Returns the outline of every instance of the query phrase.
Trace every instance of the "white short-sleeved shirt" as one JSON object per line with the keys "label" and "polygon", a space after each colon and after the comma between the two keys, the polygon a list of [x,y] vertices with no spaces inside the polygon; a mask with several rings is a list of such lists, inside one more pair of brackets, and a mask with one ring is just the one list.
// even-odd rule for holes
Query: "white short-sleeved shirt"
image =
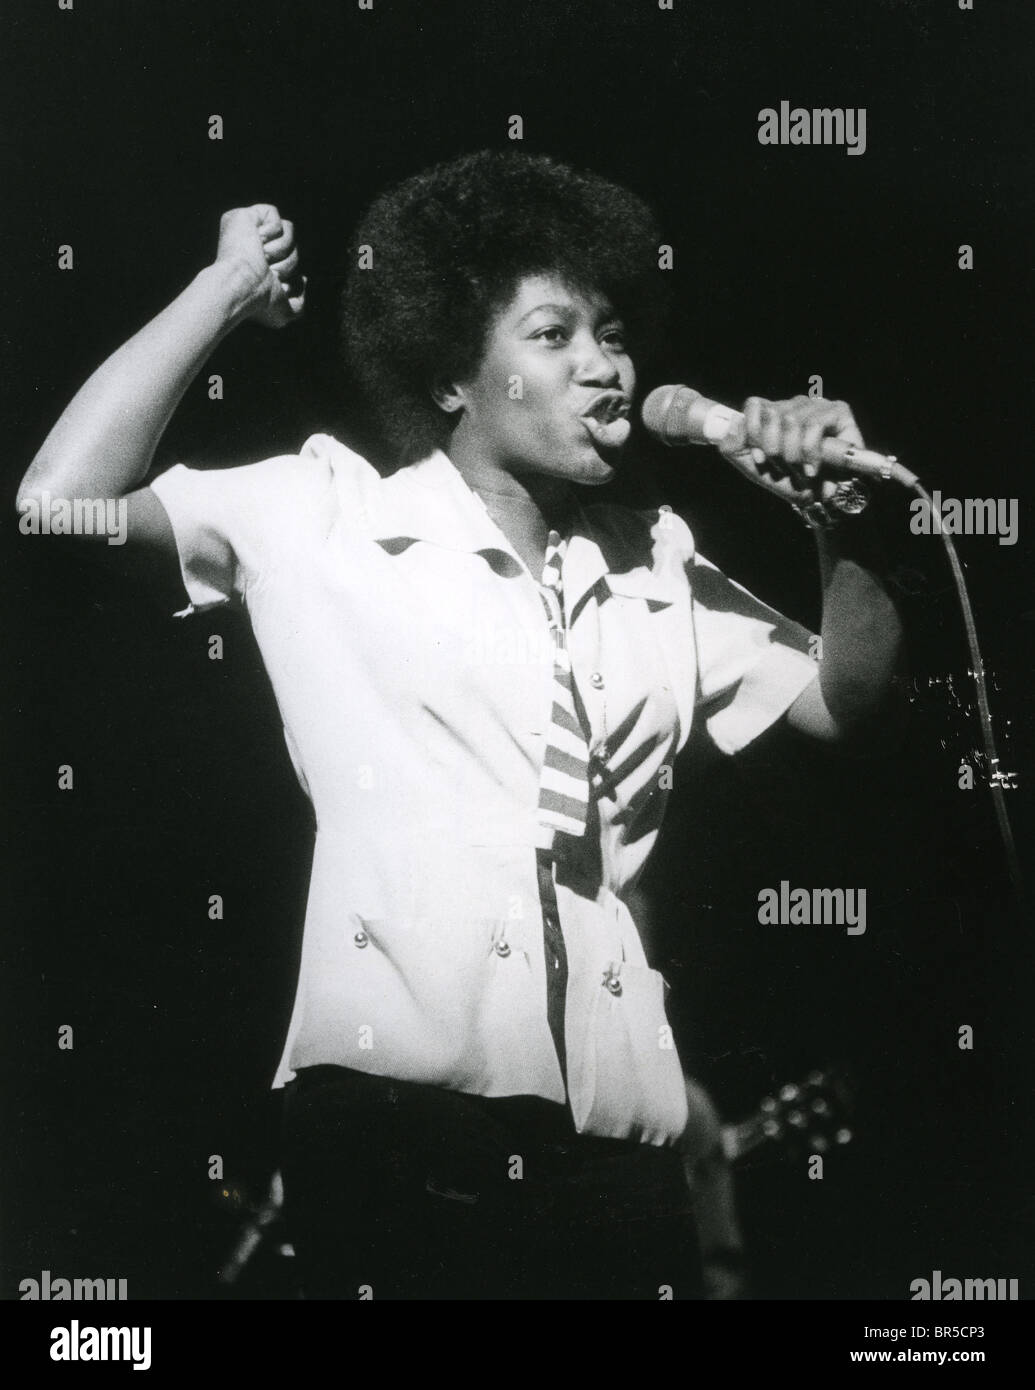
{"label": "white short-sleeved shirt", "polygon": [[[297,994],[277,1086],[308,1065],[333,1064],[488,1096],[523,1094],[564,1102],[565,1085],[547,1021],[545,965],[536,850],[545,844],[536,809],[553,693],[553,646],[536,582],[449,459],[441,451],[384,479],[362,458],[329,436],[315,435],[299,454],[227,470],[170,469],[152,483],[171,520],[192,612],[234,600],[246,608],[278,702],[290,756],[316,814],[317,831]],[[665,1018],[663,980],[649,966],[623,895],[633,886],[658,835],[670,778],[665,774],[698,716],[719,748],[734,753],[772,724],[816,676],[807,631],[765,606],[695,553],[691,532],[677,515],[602,504],[581,509],[567,547],[561,578],[573,678],[588,720],[590,753],[606,765],[609,785],[595,802],[597,822],[583,838],[556,836],[553,876],[568,965],[564,1028],[569,1102],[580,1131],[659,1144],[675,1141],[686,1119],[684,1081]]]}

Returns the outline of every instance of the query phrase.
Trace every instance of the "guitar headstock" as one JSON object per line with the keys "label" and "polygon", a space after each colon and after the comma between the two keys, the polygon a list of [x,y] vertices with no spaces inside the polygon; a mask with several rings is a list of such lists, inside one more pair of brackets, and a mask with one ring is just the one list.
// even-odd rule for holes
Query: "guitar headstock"
{"label": "guitar headstock", "polygon": [[803,1155],[822,1154],[849,1144],[853,1137],[850,1121],[852,1098],[846,1077],[834,1068],[813,1071],[800,1081],[789,1083],[764,1099],[755,1115],[739,1124],[723,1128],[723,1145],[729,1160],[734,1161],[766,1144],[779,1147],[785,1157],[792,1160]]}

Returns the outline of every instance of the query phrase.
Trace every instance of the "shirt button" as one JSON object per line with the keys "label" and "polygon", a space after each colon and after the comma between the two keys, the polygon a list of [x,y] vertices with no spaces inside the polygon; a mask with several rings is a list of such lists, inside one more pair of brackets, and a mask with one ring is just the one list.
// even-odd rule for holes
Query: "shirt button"
{"label": "shirt button", "polygon": [[619,978],[609,975],[605,981],[606,987],[611,994],[617,997],[622,994],[622,986]]}
{"label": "shirt button", "polygon": [[353,939],[355,946],[361,949],[366,947],[369,942],[369,937],[364,931],[360,930],[355,933]]}
{"label": "shirt button", "polygon": [[595,671],[590,674],[589,680],[591,685],[596,689],[601,689],[604,685],[604,677],[599,671]]}
{"label": "shirt button", "polygon": [[508,957],[511,953],[511,948],[506,941],[501,940],[496,943],[495,948],[496,953],[502,958]]}

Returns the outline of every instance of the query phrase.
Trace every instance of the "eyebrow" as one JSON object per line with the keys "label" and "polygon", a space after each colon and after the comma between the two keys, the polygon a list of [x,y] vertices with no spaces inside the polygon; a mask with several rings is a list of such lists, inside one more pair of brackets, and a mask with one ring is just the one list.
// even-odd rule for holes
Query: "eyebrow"
{"label": "eyebrow", "polygon": [[558,313],[567,314],[575,312],[574,306],[570,304],[565,305],[550,303],[544,303],[534,307],[521,316],[517,322],[518,327],[522,324],[529,318],[536,313],[544,310]]}
{"label": "eyebrow", "polygon": [[[561,314],[571,315],[578,312],[576,306],[572,304],[543,303],[529,310],[517,320],[515,326],[519,327],[529,318],[536,313],[542,311],[549,311]],[[606,321],[612,319],[618,319],[622,316],[610,304],[606,304],[598,317],[598,321]]]}

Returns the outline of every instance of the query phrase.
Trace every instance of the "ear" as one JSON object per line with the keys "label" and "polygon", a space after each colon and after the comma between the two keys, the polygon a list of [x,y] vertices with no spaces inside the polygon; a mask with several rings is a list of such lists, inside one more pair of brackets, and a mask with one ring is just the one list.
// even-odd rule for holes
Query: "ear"
{"label": "ear", "polygon": [[463,409],[466,403],[466,396],[462,386],[452,382],[436,381],[431,388],[432,398],[437,406],[447,413],[454,414]]}

